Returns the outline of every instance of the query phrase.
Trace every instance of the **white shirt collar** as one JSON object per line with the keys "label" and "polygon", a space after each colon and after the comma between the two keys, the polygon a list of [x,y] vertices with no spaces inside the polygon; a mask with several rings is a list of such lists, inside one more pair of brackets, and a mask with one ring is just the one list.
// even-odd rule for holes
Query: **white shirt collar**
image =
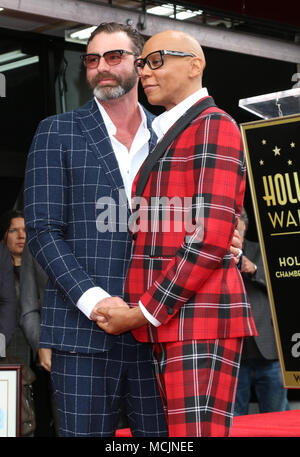
{"label": "white shirt collar", "polygon": [[153,120],[152,127],[156,134],[159,140],[169,129],[186,111],[198,101],[204,97],[208,96],[208,92],[206,88],[201,88],[185,99],[177,105],[170,110],[164,112]]}
{"label": "white shirt collar", "polygon": [[142,120],[131,146],[130,151],[128,151],[126,147],[115,138],[116,132],[116,127],[103,107],[95,97],[95,100],[104,121],[111,142],[112,148],[115,154],[118,164],[120,173],[124,184],[124,188],[128,199],[129,206],[131,207],[131,190],[133,181],[139,169],[149,153],[149,146],[150,132],[147,126],[147,117],[143,109],[139,103],[139,107]]}
{"label": "white shirt collar", "polygon": [[[104,108],[95,96],[94,98],[99,109],[106,127],[108,132],[109,136],[114,136],[116,133],[116,128],[114,124]],[[147,126],[147,118],[145,113],[141,105],[138,103],[139,108],[140,110],[143,128],[145,129],[149,128]]]}

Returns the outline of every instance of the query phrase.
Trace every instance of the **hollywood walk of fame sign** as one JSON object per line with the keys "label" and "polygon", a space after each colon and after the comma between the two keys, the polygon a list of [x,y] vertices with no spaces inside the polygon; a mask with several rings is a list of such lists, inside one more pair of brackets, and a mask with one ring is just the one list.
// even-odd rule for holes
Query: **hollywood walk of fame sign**
{"label": "hollywood walk of fame sign", "polygon": [[276,339],[284,385],[288,388],[300,388],[300,292],[298,296],[300,286],[300,114],[240,124],[246,153],[248,174],[260,244],[263,259]]}

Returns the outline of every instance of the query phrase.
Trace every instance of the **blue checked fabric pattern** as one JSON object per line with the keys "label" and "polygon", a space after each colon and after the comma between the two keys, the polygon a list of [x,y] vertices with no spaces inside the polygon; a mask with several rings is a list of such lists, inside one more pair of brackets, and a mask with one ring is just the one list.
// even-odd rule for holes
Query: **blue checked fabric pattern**
{"label": "blue checked fabric pattern", "polygon": [[[95,101],[91,100],[84,106],[74,111],[50,117],[41,122],[34,137],[28,157],[26,169],[24,197],[24,206],[28,244],[31,251],[48,274],[49,280],[45,292],[41,322],[41,346],[55,348],[59,350],[89,353],[109,350],[118,337],[107,335],[81,313],[75,306],[81,295],[91,287],[100,286],[112,295],[123,297],[123,284],[131,254],[131,241],[126,221],[119,225],[117,232],[107,231],[102,233],[97,230],[96,223],[100,211],[97,207],[98,198],[109,197],[118,203],[120,189],[124,187],[115,156],[102,118]],[[154,116],[146,112],[149,129]],[[156,139],[153,133],[150,143],[150,150]]]}
{"label": "blue checked fabric pattern", "polygon": [[148,344],[136,342],[131,334],[124,334],[110,351],[96,354],[81,354],[53,351],[51,376],[55,387],[55,398],[60,420],[60,436],[73,437],[99,437],[114,436],[118,424],[121,398],[123,399],[131,432],[134,437],[167,437],[168,433],[165,417],[159,392],[153,372],[152,355]]}

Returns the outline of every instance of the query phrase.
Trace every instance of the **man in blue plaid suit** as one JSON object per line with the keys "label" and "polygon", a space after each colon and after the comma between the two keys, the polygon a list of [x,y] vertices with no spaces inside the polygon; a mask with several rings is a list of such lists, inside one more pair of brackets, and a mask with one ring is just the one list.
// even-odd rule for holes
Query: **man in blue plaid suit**
{"label": "man in blue plaid suit", "polygon": [[[126,26],[112,23],[100,25],[93,33],[88,43],[87,52],[82,58],[87,70],[87,79],[96,97],[79,109],[45,119],[40,124],[33,140],[27,163],[25,181],[25,214],[29,248],[50,277],[44,295],[41,323],[40,349],[43,367],[50,370],[58,410],[61,436],[113,436],[118,424],[121,399],[125,400],[128,420],[133,436],[167,436],[167,428],[158,389],[155,380],[149,345],[136,342],[130,332],[120,336],[112,336],[99,329],[96,323],[97,309],[108,301],[116,306],[123,305],[123,284],[131,254],[131,241],[127,222],[132,181],[156,139],[151,129],[152,116],[137,103],[137,77],[134,67],[134,59],[140,54],[143,44],[140,34]],[[104,224],[102,217],[108,207],[110,216],[122,214],[116,222],[116,230]]]}

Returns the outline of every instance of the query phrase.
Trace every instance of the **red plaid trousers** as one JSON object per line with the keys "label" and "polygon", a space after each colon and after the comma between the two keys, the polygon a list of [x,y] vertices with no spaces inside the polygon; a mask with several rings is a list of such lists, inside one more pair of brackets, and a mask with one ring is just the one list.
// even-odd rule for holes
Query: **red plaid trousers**
{"label": "red plaid trousers", "polygon": [[157,343],[153,345],[154,359],[156,374],[167,418],[170,437],[224,437],[229,436],[232,423],[234,404],[243,338],[231,338],[230,339],[200,340],[183,341],[167,343]]}

